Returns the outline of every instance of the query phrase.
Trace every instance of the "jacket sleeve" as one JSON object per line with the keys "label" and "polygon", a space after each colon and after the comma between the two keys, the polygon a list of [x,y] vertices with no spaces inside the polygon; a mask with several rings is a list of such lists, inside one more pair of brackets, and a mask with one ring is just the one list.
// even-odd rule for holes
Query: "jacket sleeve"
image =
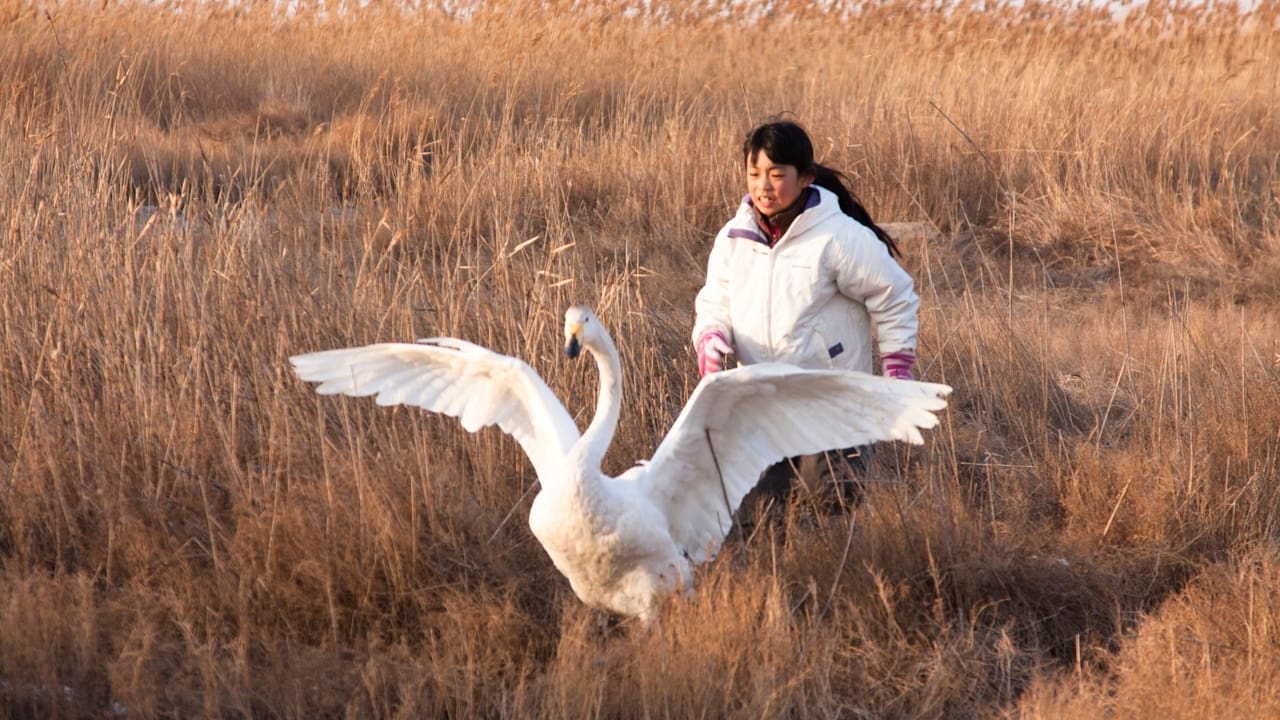
{"label": "jacket sleeve", "polygon": [[916,352],[917,343],[919,299],[914,289],[914,280],[890,255],[887,248],[870,229],[854,223],[852,232],[840,233],[828,249],[832,253],[830,265],[836,277],[837,286],[842,294],[865,305],[876,330],[879,350],[882,355],[902,351]]}
{"label": "jacket sleeve", "polygon": [[720,330],[733,345],[733,335],[729,312],[729,303],[730,261],[732,240],[728,237],[727,230],[722,229],[715,239],[707,264],[706,282],[695,298],[695,320],[691,337],[695,346],[701,335],[710,330]]}

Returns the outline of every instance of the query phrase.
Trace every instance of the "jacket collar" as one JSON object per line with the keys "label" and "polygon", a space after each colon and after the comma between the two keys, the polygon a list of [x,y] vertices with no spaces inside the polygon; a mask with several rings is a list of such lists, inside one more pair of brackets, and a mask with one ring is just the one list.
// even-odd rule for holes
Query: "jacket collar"
{"label": "jacket collar", "polygon": [[811,191],[799,201],[804,203],[803,207],[790,223],[789,227],[784,228],[781,237],[776,240],[769,238],[757,221],[757,214],[748,195],[744,195],[742,202],[728,232],[729,237],[748,239],[769,246],[805,231],[834,214],[840,213],[837,197],[826,189],[816,185],[809,185]]}
{"label": "jacket collar", "polygon": [[816,205],[819,201],[812,186],[807,186],[790,206],[772,216],[766,216],[757,209],[754,213],[756,222],[758,226],[772,243],[776,243],[799,215]]}

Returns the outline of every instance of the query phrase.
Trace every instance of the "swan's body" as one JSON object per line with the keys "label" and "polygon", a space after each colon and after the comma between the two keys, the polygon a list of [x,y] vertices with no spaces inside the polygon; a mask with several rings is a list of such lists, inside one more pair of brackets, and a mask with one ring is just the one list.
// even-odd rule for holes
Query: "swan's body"
{"label": "swan's body", "polygon": [[691,586],[692,566],[714,556],[730,527],[733,513],[766,467],[782,458],[887,440],[923,442],[918,428],[933,428],[950,387],[835,370],[806,370],[782,364],[760,364],[708,375],[702,380],[650,461],[613,478],[600,472],[601,460],[613,437],[621,409],[621,370],[616,346],[588,308],[575,306],[566,311],[566,351],[572,357],[584,348],[594,356],[602,379],[595,417],[582,434],[544,381],[524,362],[454,338],[433,338],[414,344],[382,344],[301,355],[290,358],[300,378],[319,383],[319,394],[375,395],[379,405],[408,404],[459,418],[468,432],[493,424],[515,437],[531,460],[542,486],[530,510],[530,528],[580,599],[592,606],[651,621],[658,597]]}

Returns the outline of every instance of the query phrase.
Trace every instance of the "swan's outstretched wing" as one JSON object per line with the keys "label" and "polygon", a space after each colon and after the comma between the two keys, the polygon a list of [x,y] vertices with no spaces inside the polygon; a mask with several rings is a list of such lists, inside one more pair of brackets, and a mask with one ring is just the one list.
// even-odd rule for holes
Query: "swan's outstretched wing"
{"label": "swan's outstretched wing", "polygon": [[523,361],[455,338],[430,338],[415,344],[391,343],[317,352],[290,357],[299,378],[320,384],[316,389],[319,394],[375,395],[378,405],[408,404],[458,418],[469,432],[494,424],[515,438],[529,457],[544,487],[560,475],[564,457],[580,435],[575,423],[544,381]]}
{"label": "swan's outstretched wing", "polygon": [[883,378],[867,374],[834,370],[807,370],[784,364],[757,364],[710,375],[703,379],[651,459],[635,476],[670,520],[672,536],[695,563],[713,556],[730,527],[733,512],[769,465],[787,457],[892,440],[922,443],[920,429],[937,425],[935,412],[945,408],[950,386]]}

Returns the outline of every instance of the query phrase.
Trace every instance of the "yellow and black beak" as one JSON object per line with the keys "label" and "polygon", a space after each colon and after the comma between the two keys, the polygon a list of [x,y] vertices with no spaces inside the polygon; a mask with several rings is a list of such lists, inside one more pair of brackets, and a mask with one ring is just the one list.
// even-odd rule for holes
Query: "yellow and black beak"
{"label": "yellow and black beak", "polygon": [[573,323],[566,326],[565,332],[566,338],[565,353],[570,359],[578,357],[582,349],[581,339],[582,327],[582,323]]}

